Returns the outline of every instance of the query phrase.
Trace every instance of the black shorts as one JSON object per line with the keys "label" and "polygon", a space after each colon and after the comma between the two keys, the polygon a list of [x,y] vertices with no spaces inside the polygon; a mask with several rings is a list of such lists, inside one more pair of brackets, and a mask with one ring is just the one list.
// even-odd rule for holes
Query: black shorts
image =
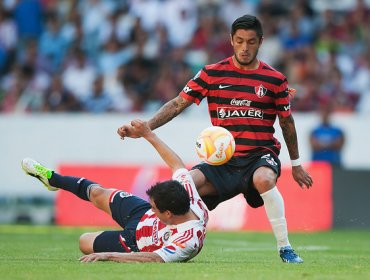
{"label": "black shorts", "polygon": [[96,237],[93,246],[94,252],[132,252],[130,251],[138,252],[139,250],[136,243],[136,229],[139,222],[142,217],[151,207],[150,203],[138,197],[123,191],[117,191],[110,202],[110,207],[112,214],[112,218],[124,229],[117,231],[105,231]]}
{"label": "black shorts", "polygon": [[272,153],[265,152],[252,155],[242,158],[234,158],[227,163],[219,166],[214,166],[204,163],[198,164],[191,169],[199,169],[213,185],[218,190],[218,195],[210,195],[202,197],[209,210],[213,210],[218,204],[231,198],[241,193],[243,194],[247,202],[251,207],[256,208],[262,206],[264,203],[260,195],[253,185],[253,180],[252,182],[253,174],[256,169],[262,166],[267,166],[274,170],[279,178],[281,170],[281,165],[280,161],[276,155]]}

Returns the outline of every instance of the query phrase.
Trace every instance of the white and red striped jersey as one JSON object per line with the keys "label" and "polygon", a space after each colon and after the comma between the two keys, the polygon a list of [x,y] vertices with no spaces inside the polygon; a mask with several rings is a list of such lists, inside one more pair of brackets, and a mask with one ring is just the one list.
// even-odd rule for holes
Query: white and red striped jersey
{"label": "white and red striped jersey", "polygon": [[196,256],[202,248],[206,233],[206,227],[208,220],[208,210],[205,204],[201,199],[197,191],[191,175],[187,169],[183,168],[178,170],[173,174],[172,179],[180,182],[188,192],[190,197],[190,208],[200,220],[191,220],[181,224],[173,225],[167,225],[161,222],[151,209],[147,211],[141,219],[136,230],[136,239],[139,250],[143,252],[152,252],[156,253],[166,262],[173,262],[186,261]]}

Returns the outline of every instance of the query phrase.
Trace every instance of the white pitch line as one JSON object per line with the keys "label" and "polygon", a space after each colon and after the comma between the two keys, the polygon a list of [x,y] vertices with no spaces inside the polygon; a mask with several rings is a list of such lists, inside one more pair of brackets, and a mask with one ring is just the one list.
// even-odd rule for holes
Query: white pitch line
{"label": "white pitch line", "polygon": [[[210,243],[224,247],[223,250],[228,251],[270,251],[275,250],[275,245],[272,243],[265,243],[245,241],[236,241],[221,239],[214,239],[211,241],[206,241],[206,243]],[[325,251],[330,249],[330,247],[328,246],[314,245],[307,245],[303,246],[298,246],[294,248],[300,251]]]}

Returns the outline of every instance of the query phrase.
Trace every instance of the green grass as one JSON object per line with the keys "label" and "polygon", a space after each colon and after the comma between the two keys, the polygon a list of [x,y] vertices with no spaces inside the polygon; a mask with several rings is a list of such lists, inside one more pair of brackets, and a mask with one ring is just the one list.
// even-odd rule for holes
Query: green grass
{"label": "green grass", "polygon": [[78,248],[78,238],[81,233],[98,229],[74,228],[66,228],[50,226],[0,226],[0,279],[97,279],[101,280],[114,279],[144,280],[149,279],[195,279],[285,279],[370,279],[370,231],[336,231],[304,234],[300,233],[290,234],[290,241],[306,263],[300,265],[286,264],[281,262],[275,249],[275,242],[271,233],[248,232],[208,232],[205,245],[200,255],[188,263],[158,264],[128,264],[109,262],[85,263],[79,263],[78,259],[81,255]]}

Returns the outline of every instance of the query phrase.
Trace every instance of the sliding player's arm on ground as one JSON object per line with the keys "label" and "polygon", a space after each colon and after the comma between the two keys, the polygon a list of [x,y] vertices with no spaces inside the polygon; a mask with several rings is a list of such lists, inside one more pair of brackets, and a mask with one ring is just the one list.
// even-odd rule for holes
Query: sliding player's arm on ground
{"label": "sliding player's arm on ground", "polygon": [[170,168],[174,172],[181,168],[185,168],[185,165],[179,156],[166,144],[150,129],[148,123],[144,121],[140,120],[135,120],[131,122],[131,126],[135,129],[136,133],[147,140],[157,151],[161,157]]}
{"label": "sliding player's arm on ground", "polygon": [[140,262],[144,263],[149,262],[159,262],[163,263],[164,261],[158,254],[151,252],[136,252],[128,253],[108,252],[104,252],[100,253],[94,253],[87,255],[82,256],[79,260],[82,262],[86,262],[107,261],[111,261],[127,263],[135,263]]}

